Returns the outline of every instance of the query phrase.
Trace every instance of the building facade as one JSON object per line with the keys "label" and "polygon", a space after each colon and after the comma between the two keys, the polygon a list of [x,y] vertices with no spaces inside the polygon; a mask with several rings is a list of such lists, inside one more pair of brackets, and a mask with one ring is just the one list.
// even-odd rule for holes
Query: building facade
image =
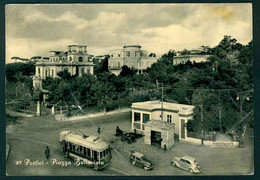
{"label": "building facade", "polygon": [[192,63],[202,63],[207,62],[209,57],[211,56],[209,55],[180,55],[178,56],[174,56],[173,61],[173,65],[184,64],[188,62],[189,60]]}
{"label": "building facade", "polygon": [[[148,101],[144,102],[132,103],[132,130],[136,129],[137,131],[141,132],[147,136],[146,141],[149,144],[152,138],[152,134],[151,130],[156,131],[161,133],[161,137],[164,134],[168,135],[168,138],[174,138],[169,136],[173,136],[171,128],[174,127],[174,134],[179,136],[179,139],[183,139],[187,138],[187,134],[186,123],[193,118],[193,112],[194,106],[190,105],[179,104],[175,103],[163,102],[163,113],[162,112],[162,102],[157,100],[155,101]],[[160,128],[161,125],[161,130],[158,130],[158,126]],[[161,119],[161,113],[164,116]],[[168,128],[169,132],[165,131]],[[152,132],[155,133],[157,132]]]}
{"label": "building facade", "polygon": [[62,71],[66,71],[70,73],[72,75],[76,75],[81,76],[84,74],[93,74],[93,67],[94,65],[90,57],[87,53],[87,49],[86,51],[87,46],[77,45],[70,45],[68,46],[68,50],[67,52],[61,51],[50,51],[49,54],[49,59],[42,59],[37,62],[36,61],[35,69],[36,67],[35,72],[36,72],[34,77],[33,80],[34,89],[41,89],[41,81],[42,79],[46,79],[46,77],[59,78],[58,73]]}
{"label": "building facade", "polygon": [[108,70],[116,75],[119,75],[121,71],[123,66],[127,66],[132,69],[137,70],[138,73],[143,73],[143,71],[150,67],[153,63],[157,62],[158,59],[155,57],[149,57],[146,50],[141,50],[141,46],[139,45],[126,45],[122,47],[124,48],[122,49],[118,49],[112,50],[110,54],[110,58],[108,60]]}

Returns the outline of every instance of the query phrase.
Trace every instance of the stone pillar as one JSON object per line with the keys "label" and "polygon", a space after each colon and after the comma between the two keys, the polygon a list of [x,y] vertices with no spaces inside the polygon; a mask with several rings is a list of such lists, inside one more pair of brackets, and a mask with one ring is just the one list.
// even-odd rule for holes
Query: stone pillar
{"label": "stone pillar", "polygon": [[52,115],[55,115],[55,106],[53,106],[52,109]]}
{"label": "stone pillar", "polygon": [[37,101],[37,116],[41,116],[41,112],[40,101]]}
{"label": "stone pillar", "polygon": [[62,107],[60,105],[60,118],[62,121]]}

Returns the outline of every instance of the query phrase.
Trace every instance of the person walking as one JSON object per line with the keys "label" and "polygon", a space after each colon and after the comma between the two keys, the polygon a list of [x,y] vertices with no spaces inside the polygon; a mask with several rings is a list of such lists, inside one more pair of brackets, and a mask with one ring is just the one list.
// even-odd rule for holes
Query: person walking
{"label": "person walking", "polygon": [[101,129],[99,125],[97,131],[98,135],[100,135],[101,131]]}
{"label": "person walking", "polygon": [[49,159],[50,151],[49,147],[47,146],[46,145],[45,154],[46,159]]}

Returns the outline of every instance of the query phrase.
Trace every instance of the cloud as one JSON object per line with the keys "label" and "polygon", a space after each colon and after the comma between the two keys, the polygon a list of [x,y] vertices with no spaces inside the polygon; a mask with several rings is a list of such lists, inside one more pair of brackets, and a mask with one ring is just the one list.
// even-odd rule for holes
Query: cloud
{"label": "cloud", "polygon": [[126,44],[139,44],[150,52],[155,52],[158,54],[166,53],[169,49],[181,50],[185,48],[191,49],[196,48],[202,45],[209,45],[212,47],[218,44],[224,35],[230,35],[235,38],[242,44],[248,43],[252,38],[252,5],[248,3],[227,4],[211,4],[206,4],[104,4],[100,4],[40,5],[8,5],[6,9],[6,16],[7,60],[13,56],[29,57],[36,55],[47,56],[49,50],[66,50],[68,44],[83,44],[87,45],[90,53],[97,54],[108,53],[110,49],[119,48]]}

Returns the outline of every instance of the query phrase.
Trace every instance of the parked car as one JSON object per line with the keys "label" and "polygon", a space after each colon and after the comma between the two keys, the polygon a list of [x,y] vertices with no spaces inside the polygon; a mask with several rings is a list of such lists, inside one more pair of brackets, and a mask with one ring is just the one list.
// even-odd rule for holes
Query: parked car
{"label": "parked car", "polygon": [[171,163],[174,167],[178,167],[187,171],[191,174],[196,173],[200,173],[201,171],[200,165],[197,163],[196,159],[190,156],[184,155],[186,156],[180,157],[174,157],[171,162]]}
{"label": "parked car", "polygon": [[142,153],[136,152],[131,152],[130,159],[131,164],[142,168],[145,170],[149,170],[153,169],[153,165],[154,165],[150,160],[146,159],[144,155]]}

